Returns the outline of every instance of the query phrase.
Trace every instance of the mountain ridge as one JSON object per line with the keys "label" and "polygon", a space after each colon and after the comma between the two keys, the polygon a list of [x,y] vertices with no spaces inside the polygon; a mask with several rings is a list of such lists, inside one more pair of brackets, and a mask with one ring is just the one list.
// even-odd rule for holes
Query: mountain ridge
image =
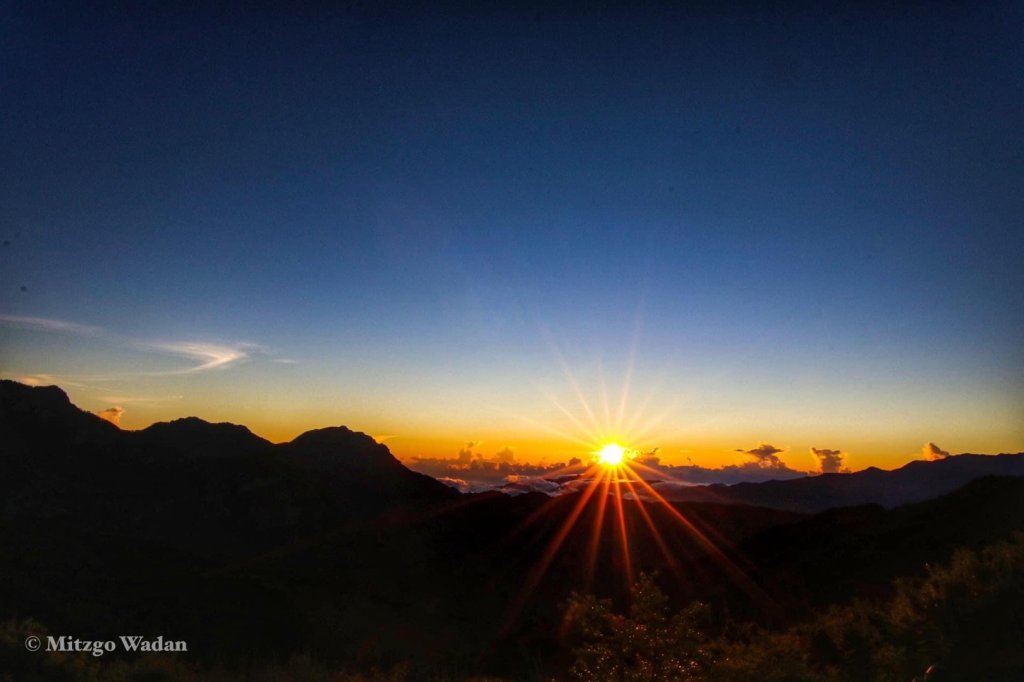
{"label": "mountain ridge", "polygon": [[[459,493],[433,479],[405,468],[369,436],[339,426],[273,445],[240,425],[208,422],[195,416],[159,423],[138,431],[124,430],[74,406],[58,387],[30,387],[11,381],[0,381],[0,520],[31,517],[60,518],[79,528],[97,522],[114,532],[145,538],[172,537],[181,547],[220,552],[219,541],[226,537],[225,552],[244,552],[273,543],[290,529],[311,529],[343,519],[367,517],[393,506],[436,503],[458,497]],[[191,524],[200,530],[185,530]]]}
{"label": "mountain ridge", "polygon": [[[4,379],[0,383],[0,432],[12,450],[43,449],[45,461],[72,446],[84,457],[90,452],[129,452],[148,460],[166,458],[197,460],[213,458],[279,457],[315,475],[326,475],[334,481],[359,476],[399,497],[411,491],[420,496],[450,497],[454,491],[431,477],[410,470],[385,447],[369,436],[341,425],[308,430],[287,442],[273,443],[251,432],[246,426],[225,422],[214,423],[192,416],[153,424],[141,430],[124,430],[74,405],[64,391],[56,386],[35,387]],[[672,502],[704,502],[745,505],[811,514],[837,507],[877,504],[888,508],[938,497],[982,476],[1024,476],[1024,453],[979,454],[965,453],[930,461],[915,460],[889,471],[872,466],[857,472],[824,474],[794,479],[691,486],[663,480],[652,485]],[[0,462],[0,472],[17,478],[42,464],[32,461],[16,462]]]}
{"label": "mountain ridge", "polygon": [[945,494],[976,479],[987,476],[1024,476],[1024,453],[1003,453],[996,455],[965,453],[931,461],[915,460],[890,471],[874,467],[851,473],[830,473],[802,478],[727,485],[685,486],[662,482],[653,485],[668,499],[679,502],[699,501],[762,506],[795,512],[816,513],[832,508],[876,504],[889,508],[926,500]]}

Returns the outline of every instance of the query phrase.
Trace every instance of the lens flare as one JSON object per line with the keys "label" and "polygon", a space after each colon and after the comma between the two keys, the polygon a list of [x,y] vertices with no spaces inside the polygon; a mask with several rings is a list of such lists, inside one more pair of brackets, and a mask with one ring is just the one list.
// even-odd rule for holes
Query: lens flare
{"label": "lens flare", "polygon": [[626,450],[621,446],[615,443],[610,443],[605,445],[599,450],[597,454],[599,462],[605,466],[616,467],[622,464],[625,456]]}
{"label": "lens flare", "polygon": [[[637,542],[636,533],[644,527],[660,556],[660,565],[667,566],[680,583],[689,583],[688,568],[698,558],[712,562],[760,607],[775,614],[780,611],[776,603],[742,568],[742,557],[716,530],[696,516],[683,504],[668,501],[659,491],[658,482],[675,480],[665,469],[656,467],[657,458],[643,456],[653,430],[670,411],[651,419],[643,415],[654,394],[653,390],[637,409],[627,410],[635,357],[631,351],[617,412],[610,401],[603,373],[600,377],[601,393],[595,410],[573,374],[558,346],[548,340],[573,393],[581,404],[576,412],[548,392],[543,395],[571,423],[578,433],[565,432],[545,424],[543,428],[585,448],[557,473],[573,480],[516,526],[505,542],[538,543],[543,549],[537,561],[531,566],[516,597],[509,603],[502,632],[509,636],[561,551],[569,548],[580,553],[584,561],[581,573],[583,590],[590,590],[602,561],[610,560],[612,569],[621,574],[628,598],[632,598],[634,573],[652,562],[651,551]],[[584,538],[572,537],[578,525],[591,524]],[[690,538],[683,546],[666,531],[681,532]],[[564,635],[571,624],[572,614],[567,613],[561,630]],[[601,557],[601,543],[612,543],[606,556]]]}

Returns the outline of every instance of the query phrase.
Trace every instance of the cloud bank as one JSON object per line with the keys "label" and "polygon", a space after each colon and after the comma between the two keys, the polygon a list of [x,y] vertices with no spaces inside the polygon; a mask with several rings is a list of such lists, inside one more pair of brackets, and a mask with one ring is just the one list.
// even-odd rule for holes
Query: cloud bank
{"label": "cloud bank", "polygon": [[[761,482],[771,480],[782,480],[805,477],[808,473],[790,468],[774,454],[770,456],[755,456],[755,461],[741,463],[714,468],[697,465],[663,465],[658,458],[641,457],[636,462],[647,468],[639,471],[644,478],[653,479],[652,473],[660,474],[669,481],[685,485],[698,485],[721,484],[730,485],[743,482]],[[747,454],[751,453],[746,450],[740,450]]]}
{"label": "cloud bank", "polygon": [[[543,478],[574,465],[566,463],[540,464],[536,465],[515,461],[512,449],[507,447],[501,448],[490,458],[479,452],[480,442],[469,441],[458,452],[455,458],[432,458],[414,457],[405,464],[411,469],[426,474],[460,488],[465,487],[475,489],[492,489],[513,481],[519,482],[525,478]],[[579,460],[573,460],[575,464],[580,464]]]}
{"label": "cloud bank", "polygon": [[[409,468],[434,477],[464,492],[477,492],[496,489],[513,494],[533,491],[553,495],[578,488],[581,482],[578,476],[585,468],[586,463],[575,457],[564,463],[531,464],[515,461],[512,449],[505,447],[488,457],[480,452],[481,442],[469,440],[453,458],[413,458],[406,463]],[[634,454],[631,460],[634,472],[646,480],[660,484],[685,485],[728,484],[808,477],[809,472],[794,470],[784,463],[777,455],[785,450],[760,442],[755,448],[735,450],[749,456],[752,461],[712,468],[692,464],[676,466],[661,463],[657,448],[647,452]]]}

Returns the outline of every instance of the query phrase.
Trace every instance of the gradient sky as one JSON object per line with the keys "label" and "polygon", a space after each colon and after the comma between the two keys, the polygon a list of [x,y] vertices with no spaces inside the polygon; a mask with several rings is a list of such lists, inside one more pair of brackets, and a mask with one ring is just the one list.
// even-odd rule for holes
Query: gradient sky
{"label": "gradient sky", "polygon": [[597,9],[579,15],[547,9],[431,11],[179,7],[180,3],[66,4],[30,1],[0,4],[0,372],[5,377],[61,385],[86,410],[123,407],[123,428],[191,414],[245,424],[264,437],[284,441],[309,428],[343,424],[382,438],[399,457],[453,457],[469,442],[486,457],[510,447],[520,461],[562,461],[602,437],[660,451],[663,461],[716,466],[745,461],[737,451],[770,442],[795,470],[815,468],[811,447],[842,449],[851,467],[902,465],[930,440],[953,452],[1024,451],[1024,50],[1024,11],[1018,2],[954,8],[927,2],[889,10]]}

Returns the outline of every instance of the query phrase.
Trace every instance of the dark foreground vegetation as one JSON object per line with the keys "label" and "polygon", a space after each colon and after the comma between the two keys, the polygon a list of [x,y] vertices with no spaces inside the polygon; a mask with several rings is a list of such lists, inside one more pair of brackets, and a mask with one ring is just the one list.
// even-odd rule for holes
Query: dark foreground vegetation
{"label": "dark foreground vegetation", "polygon": [[[780,630],[722,620],[712,607],[697,601],[676,612],[653,576],[643,574],[634,585],[630,606],[618,612],[609,600],[574,593],[568,601],[564,615],[571,627],[564,644],[575,658],[566,672],[549,679],[608,680],[666,682],[689,680],[749,681],[822,680],[1020,680],[1024,674],[1024,650],[1019,643],[1024,627],[1024,534],[1018,532],[1010,541],[975,550],[958,550],[947,564],[929,566],[925,577],[899,579],[892,585],[893,597],[883,601],[855,600],[849,604],[832,606],[804,623]],[[36,621],[8,622],[0,626],[0,666],[11,672],[3,679],[76,680],[278,680],[402,682],[411,678],[409,664],[395,664],[389,671],[354,672],[298,654],[285,661],[263,661],[243,668],[199,665],[186,659],[161,656],[103,663],[86,654],[34,655],[24,650],[25,637],[51,634]],[[437,674],[430,679],[453,679],[452,674]],[[465,679],[497,679],[474,676]]]}
{"label": "dark foreground vegetation", "polygon": [[1017,533],[1010,541],[975,550],[959,549],[948,563],[928,567],[925,577],[897,579],[892,587],[893,597],[882,601],[854,600],[848,604],[832,606],[803,623],[779,631],[747,623],[722,622],[713,609],[698,601],[675,613],[667,606],[667,598],[650,575],[640,577],[630,609],[618,613],[609,602],[589,595],[573,595],[567,611],[575,623],[573,677],[582,680],[719,680],[723,681],[844,680],[908,681],[916,678],[942,680],[1024,680],[1024,647],[1019,646],[1024,627],[1024,534]]}
{"label": "dark foreground vegetation", "polygon": [[[625,565],[615,506],[590,499],[555,554],[548,551],[577,506],[579,495],[463,495],[401,466],[383,446],[341,427],[310,432],[287,444],[271,445],[241,427],[189,418],[128,433],[75,408],[58,388],[35,389],[0,381],[0,680],[337,680],[445,681],[450,680],[912,680],[934,665],[947,679],[1024,680],[1020,651],[1022,600],[1024,478],[987,476],[927,501],[888,509],[873,503],[811,514],[739,504],[622,502],[630,565]],[[188,642],[188,653],[158,654],[35,652],[25,649],[26,637],[67,636],[102,641],[135,634]],[[694,529],[713,541],[714,550],[697,539]]]}

